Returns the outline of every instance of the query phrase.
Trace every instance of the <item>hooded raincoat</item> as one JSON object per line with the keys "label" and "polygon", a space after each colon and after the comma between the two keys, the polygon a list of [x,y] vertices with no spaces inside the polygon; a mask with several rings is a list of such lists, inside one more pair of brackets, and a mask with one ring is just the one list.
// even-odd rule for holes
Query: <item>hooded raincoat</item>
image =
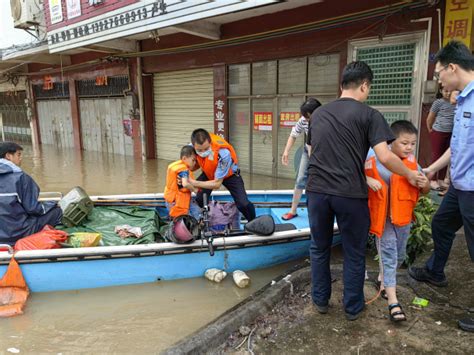
{"label": "hooded raincoat", "polygon": [[19,239],[39,231],[43,228],[45,224],[55,224],[59,223],[62,214],[59,208],[55,202],[46,203],[42,203],[38,201],[40,189],[33,179],[13,163],[6,159],[0,159],[0,244],[8,244],[12,245]]}

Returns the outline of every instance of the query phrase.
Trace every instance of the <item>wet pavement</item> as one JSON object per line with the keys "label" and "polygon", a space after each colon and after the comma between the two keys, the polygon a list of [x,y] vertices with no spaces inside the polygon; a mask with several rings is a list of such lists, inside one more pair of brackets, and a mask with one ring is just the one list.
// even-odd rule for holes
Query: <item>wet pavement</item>
{"label": "wet pavement", "polygon": [[[377,264],[369,263],[368,269],[371,280],[366,281],[364,291],[367,300],[373,300],[366,308],[359,319],[351,322],[346,320],[342,307],[342,266],[340,260],[336,259],[332,266],[334,280],[329,313],[324,315],[319,314],[312,305],[309,268],[301,269],[298,282],[294,282],[294,294],[287,288],[286,295],[267,312],[250,322],[239,325],[245,327],[232,333],[225,344],[212,353],[260,354],[264,353],[351,354],[374,353],[418,353],[463,354],[472,353],[474,334],[463,331],[458,328],[457,321],[468,314],[468,309],[474,307],[474,268],[467,251],[464,237],[460,232],[455,241],[446,270],[449,285],[445,288],[439,288],[414,281],[407,275],[406,270],[401,270],[398,279],[399,284],[397,288],[399,299],[407,315],[408,321],[396,324],[389,321],[387,302],[378,296],[373,283],[377,273]],[[430,300],[428,306],[424,308],[411,304],[416,296]],[[415,264],[423,264],[430,254],[429,252],[419,258]],[[247,330],[253,330],[250,339]]]}

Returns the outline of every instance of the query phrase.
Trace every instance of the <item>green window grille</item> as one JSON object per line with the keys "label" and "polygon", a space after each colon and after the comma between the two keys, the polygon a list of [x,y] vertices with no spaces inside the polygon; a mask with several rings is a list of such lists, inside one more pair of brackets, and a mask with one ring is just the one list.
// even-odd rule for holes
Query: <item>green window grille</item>
{"label": "green window grille", "polygon": [[411,105],[412,90],[413,84],[413,76],[415,57],[415,43],[405,44],[358,49],[357,54],[357,60],[365,61],[371,68],[374,74],[374,78],[367,104],[374,106],[388,106]]}
{"label": "green window grille", "polygon": [[394,122],[400,120],[408,120],[408,112],[381,112],[388,123],[390,125]]}

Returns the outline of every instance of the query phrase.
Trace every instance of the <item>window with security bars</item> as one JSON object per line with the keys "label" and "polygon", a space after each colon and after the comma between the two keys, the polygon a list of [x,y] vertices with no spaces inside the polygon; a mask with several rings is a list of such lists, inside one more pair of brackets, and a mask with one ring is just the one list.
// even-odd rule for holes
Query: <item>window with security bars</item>
{"label": "window with security bars", "polygon": [[39,100],[44,99],[52,99],[69,98],[69,82],[57,82],[53,83],[52,89],[45,90],[42,84],[33,85],[33,90],[35,98]]}
{"label": "window with security bars", "polygon": [[81,80],[77,82],[77,89],[79,97],[104,97],[123,96],[125,91],[129,90],[129,80],[128,76],[116,76],[112,77],[108,77],[107,80],[99,85],[95,79],[89,80]]}
{"label": "window with security bars", "polygon": [[416,43],[403,44],[366,48],[359,48],[357,51],[357,60],[365,61],[371,68],[374,74],[374,79],[368,99],[367,104],[373,106],[398,106],[411,105],[413,84],[413,76],[415,61],[415,57]]}
{"label": "window with security bars", "polygon": [[408,112],[383,112],[382,110],[381,114],[382,113],[385,119],[389,125],[390,125],[396,121],[401,120],[408,120]]}

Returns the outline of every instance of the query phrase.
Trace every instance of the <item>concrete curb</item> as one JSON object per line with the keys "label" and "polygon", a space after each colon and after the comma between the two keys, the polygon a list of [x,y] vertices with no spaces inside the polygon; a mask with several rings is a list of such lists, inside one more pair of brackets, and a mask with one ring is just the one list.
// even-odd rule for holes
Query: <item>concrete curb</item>
{"label": "concrete curb", "polygon": [[184,339],[165,350],[162,354],[172,355],[179,354],[202,354],[211,351],[225,342],[230,334],[238,329],[240,326],[253,323],[256,318],[267,313],[280,301],[291,292],[292,288],[310,281],[311,277],[311,272],[309,267],[304,267],[291,273],[289,280],[283,277],[273,285],[268,284],[254,294],[235,306],[212,322],[203,327]]}

